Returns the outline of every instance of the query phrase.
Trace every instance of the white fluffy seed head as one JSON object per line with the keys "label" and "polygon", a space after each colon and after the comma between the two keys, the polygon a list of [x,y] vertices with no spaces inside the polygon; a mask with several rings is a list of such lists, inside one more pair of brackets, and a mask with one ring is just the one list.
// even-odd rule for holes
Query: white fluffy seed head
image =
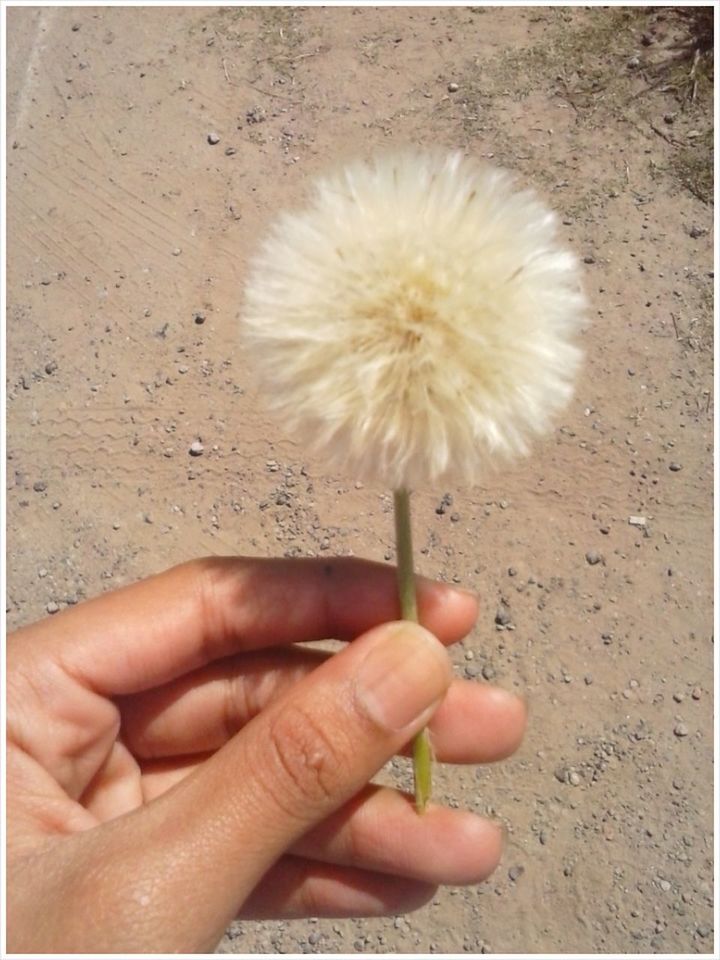
{"label": "white fluffy seed head", "polygon": [[574,341],[583,323],[585,308],[575,257],[558,244],[555,215],[530,192],[514,192],[510,175],[454,154],[406,152],[355,163],[317,182],[308,208],[280,216],[252,263],[244,311],[246,332],[270,402],[290,432],[338,471],[393,488],[414,488],[437,482],[476,482],[483,469],[500,459],[527,452],[530,439],[549,430],[554,415],[569,401],[581,354]]}

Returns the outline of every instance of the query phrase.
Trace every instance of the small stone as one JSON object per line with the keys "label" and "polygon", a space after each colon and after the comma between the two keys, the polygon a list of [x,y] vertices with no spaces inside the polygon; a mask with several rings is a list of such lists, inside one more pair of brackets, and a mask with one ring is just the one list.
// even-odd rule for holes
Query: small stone
{"label": "small stone", "polygon": [[579,773],[575,770],[571,770],[568,775],[567,779],[570,784],[574,786],[580,785],[582,779]]}
{"label": "small stone", "polygon": [[700,700],[702,693],[701,688],[696,686],[693,689],[691,693],[692,699],[696,701]]}
{"label": "small stone", "polygon": [[589,686],[593,684],[593,679],[592,675],[588,674],[587,673],[584,677],[584,683]]}
{"label": "small stone", "polygon": [[517,569],[512,566],[508,568],[507,572],[508,576],[513,577],[517,576]]}
{"label": "small stone", "polygon": [[700,227],[697,225],[692,225],[689,231],[690,238],[696,239],[704,235],[708,232],[705,228]]}
{"label": "small stone", "polygon": [[42,579],[43,578],[45,578],[48,574],[48,570],[43,567],[38,570],[38,577]]}
{"label": "small stone", "polygon": [[178,372],[183,375],[187,373],[189,369],[190,368],[186,365],[182,365],[178,367]]}
{"label": "small stone", "polygon": [[450,515],[450,518],[451,522],[455,523],[459,522],[460,518],[460,516],[458,513],[454,513]]}
{"label": "small stone", "polygon": [[511,616],[509,610],[504,606],[498,607],[495,617],[495,624],[505,626],[511,623]]}
{"label": "small stone", "polygon": [[320,941],[321,937],[321,933],[318,931],[312,931],[308,938],[308,942],[312,945],[316,945]]}
{"label": "small stone", "polygon": [[664,879],[660,880],[658,885],[663,892],[669,892],[671,889],[671,883]]}
{"label": "small stone", "polygon": [[674,734],[679,738],[683,738],[689,735],[689,729],[685,723],[679,722],[674,728]]}
{"label": "small stone", "polygon": [[46,491],[47,487],[47,482],[43,480],[38,480],[33,483],[33,491],[40,493]]}
{"label": "small stone", "polygon": [[541,845],[547,845],[548,835],[546,829],[541,829],[538,835],[538,839]]}
{"label": "small stone", "polygon": [[583,257],[583,262],[586,264],[594,264],[596,261],[595,262],[595,258],[592,254],[588,254]]}
{"label": "small stone", "polygon": [[172,251],[172,255],[176,257],[181,255],[182,251],[182,249],[178,247],[175,247]]}
{"label": "small stone", "polygon": [[56,361],[51,361],[46,364],[44,368],[46,374],[51,375],[58,369],[58,365]]}
{"label": "small stone", "polygon": [[682,703],[684,700],[684,695],[681,691],[677,691],[673,693],[673,700],[677,703]]}
{"label": "small stone", "polygon": [[194,457],[198,457],[202,455],[204,451],[204,445],[199,441],[194,441],[191,445],[189,449],[189,454]]}
{"label": "small stone", "polygon": [[707,938],[711,935],[713,927],[709,924],[700,924],[696,929],[697,935],[703,939]]}
{"label": "small stone", "polygon": [[633,56],[627,60],[626,65],[629,70],[637,70],[640,66],[640,60],[637,56]]}
{"label": "small stone", "polygon": [[230,146],[227,146],[224,152],[226,156],[231,156],[236,154],[238,150],[234,147]]}
{"label": "small stone", "polygon": [[113,530],[119,530],[121,525],[119,521],[114,521],[112,525]]}
{"label": "small stone", "polygon": [[641,38],[641,42],[643,46],[649,46],[655,43],[655,37],[651,34],[646,32],[642,34]]}
{"label": "small stone", "polygon": [[215,145],[220,142],[220,136],[214,132],[210,132],[207,136],[207,142],[211,145]]}
{"label": "small stone", "polygon": [[78,23],[74,23],[71,27],[72,32],[78,32],[80,29],[80,24]]}
{"label": "small stone", "polygon": [[482,668],[482,675],[484,679],[489,681],[495,678],[496,674],[494,667],[490,664],[485,664]]}
{"label": "small stone", "polygon": [[509,869],[508,873],[509,879],[513,882],[515,882],[524,874],[525,870],[524,866],[520,865],[514,865]]}
{"label": "small stone", "polygon": [[645,528],[647,525],[647,519],[645,516],[635,515],[630,515],[628,518],[628,524],[640,528]]}
{"label": "small stone", "polygon": [[197,325],[201,325],[205,323],[206,317],[204,313],[200,312],[195,312],[193,316],[194,321]]}
{"label": "small stone", "polygon": [[53,614],[57,613],[60,609],[59,605],[53,601],[49,601],[46,606],[46,610],[48,614]]}
{"label": "small stone", "polygon": [[680,472],[683,468],[681,464],[673,461],[669,464],[668,469],[672,472]]}
{"label": "small stone", "polygon": [[447,88],[449,93],[454,93],[458,91],[459,89],[459,85],[455,82],[449,82]]}
{"label": "small stone", "polygon": [[595,551],[588,551],[585,556],[586,561],[589,565],[593,566],[599,564],[602,559],[601,555]]}

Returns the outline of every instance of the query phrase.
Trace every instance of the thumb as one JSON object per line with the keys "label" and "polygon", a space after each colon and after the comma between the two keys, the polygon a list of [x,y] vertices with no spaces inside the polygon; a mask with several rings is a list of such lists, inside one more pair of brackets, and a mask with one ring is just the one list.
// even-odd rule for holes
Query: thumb
{"label": "thumb", "polygon": [[324,663],[253,720],[194,773],[144,811],[155,822],[160,815],[163,827],[151,829],[143,859],[153,876],[163,876],[161,900],[167,905],[170,936],[179,948],[213,946],[268,868],[301,836],[349,800],[404,745],[426,725],[451,683],[451,665],[445,649],[433,635],[414,623],[388,623],[369,632]]}

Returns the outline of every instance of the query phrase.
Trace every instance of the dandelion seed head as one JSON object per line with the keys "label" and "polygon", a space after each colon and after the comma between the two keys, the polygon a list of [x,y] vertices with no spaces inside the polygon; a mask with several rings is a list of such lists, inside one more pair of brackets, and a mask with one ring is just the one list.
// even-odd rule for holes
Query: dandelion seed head
{"label": "dandelion seed head", "polygon": [[528,453],[530,441],[546,432],[570,397],[581,356],[576,340],[586,315],[576,258],[558,242],[556,216],[529,191],[515,192],[511,175],[454,154],[409,151],[353,164],[317,182],[307,208],[280,216],[251,264],[244,309],[245,331],[270,402],[290,433],[337,471],[396,489],[442,482],[472,483],[497,461]]}

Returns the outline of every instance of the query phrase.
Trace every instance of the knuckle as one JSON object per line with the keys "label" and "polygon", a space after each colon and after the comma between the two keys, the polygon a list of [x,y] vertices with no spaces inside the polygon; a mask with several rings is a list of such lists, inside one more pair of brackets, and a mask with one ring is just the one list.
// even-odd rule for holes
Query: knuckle
{"label": "knuckle", "polygon": [[276,714],[271,723],[269,733],[269,744],[273,761],[275,800],[285,808],[297,812],[297,805],[314,808],[324,806],[336,793],[343,780],[347,765],[342,749],[336,739],[311,711],[299,704],[289,704]]}

